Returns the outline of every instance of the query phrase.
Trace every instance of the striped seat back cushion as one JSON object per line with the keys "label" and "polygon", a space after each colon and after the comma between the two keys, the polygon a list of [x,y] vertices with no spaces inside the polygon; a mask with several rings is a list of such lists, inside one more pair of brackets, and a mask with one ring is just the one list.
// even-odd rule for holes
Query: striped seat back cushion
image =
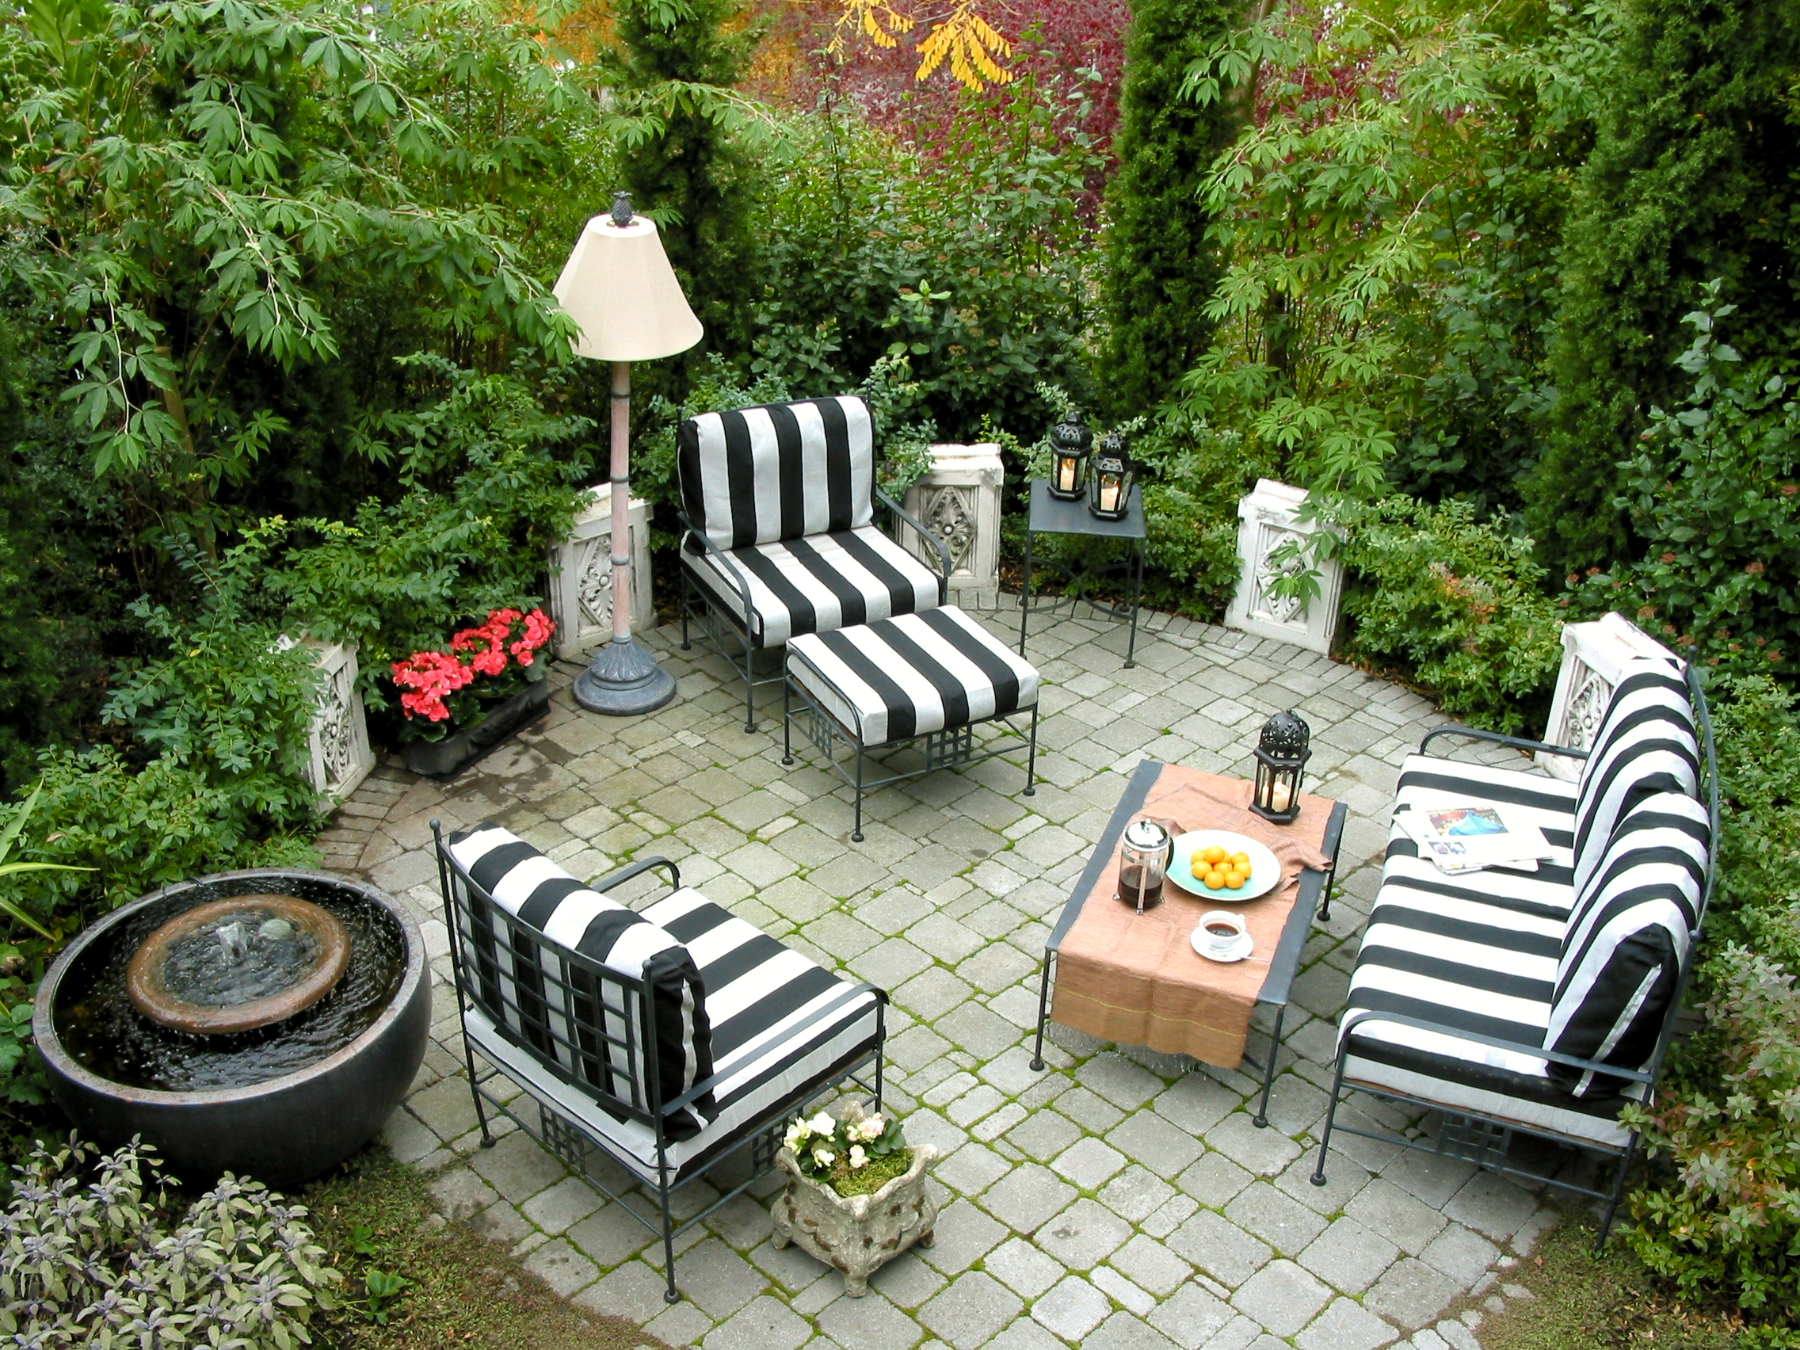
{"label": "striped seat back cushion", "polygon": [[[609,897],[584,886],[537,849],[501,827],[486,823],[450,836],[449,855],[495,903],[486,913],[471,905],[457,877],[458,927],[467,996],[499,1027],[570,1080],[588,1085],[641,1108],[675,1099],[713,1074],[711,1040],[698,968],[684,945],[662,928]],[[559,952],[566,947],[651,988],[651,1027],[642,1025],[639,998],[629,987],[571,967]],[[703,1128],[714,1107],[709,1093],[666,1121],[670,1139],[690,1138]],[[645,1047],[654,1036],[659,1091],[652,1093],[647,1080]]]}
{"label": "striped seat back cushion", "polygon": [[[1635,803],[1618,824],[1586,887],[1578,892],[1562,947],[1545,1044],[1546,1048],[1623,1068],[1642,1069],[1651,1057],[1679,979],[1680,968],[1696,927],[1712,843],[1706,807],[1687,791],[1655,793]],[[1625,1081],[1551,1063],[1548,1076],[1577,1096],[1618,1094]]]}
{"label": "striped seat back cushion", "polygon": [[1657,658],[1640,658],[1627,662],[1594,737],[1589,758],[1583,764],[1575,806],[1573,888],[1579,897],[1593,876],[1617,826],[1637,802],[1656,792],[1674,791],[1698,794],[1699,756],[1693,711],[1685,681],[1675,663]]}
{"label": "striped seat back cushion", "polygon": [[684,509],[689,522],[716,547],[725,550],[859,528],[872,523],[873,421],[867,405],[859,396],[842,396],[703,414],[683,422],[678,431],[678,468]]}

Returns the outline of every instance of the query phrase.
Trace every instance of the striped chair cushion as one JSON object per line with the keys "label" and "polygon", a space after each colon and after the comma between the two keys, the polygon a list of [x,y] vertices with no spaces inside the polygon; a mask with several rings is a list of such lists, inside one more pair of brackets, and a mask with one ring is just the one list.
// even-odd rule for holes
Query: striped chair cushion
{"label": "striped chair cushion", "polygon": [[1645,795],[1670,790],[1698,794],[1698,744],[1687,686],[1674,662],[1656,658],[1636,658],[1625,665],[1593,740],[1590,757],[1584,762],[1577,792],[1574,887],[1580,893],[1591,879],[1620,819]]}
{"label": "striped chair cushion", "polygon": [[[713,1059],[720,1078],[713,1091],[714,1112],[704,1129],[669,1146],[666,1160],[678,1178],[699,1170],[757,1123],[794,1112],[881,1043],[881,995],[868,987],[851,984],[685,887],[644,910],[642,916],[682,942],[697,964],[706,995],[702,1012],[711,1030]],[[491,1023],[477,1011],[466,1021],[469,1034],[484,1054],[515,1077],[523,1077],[561,1113],[608,1141],[642,1179],[656,1181],[658,1163],[655,1136],[641,1123],[617,1118],[562,1081],[543,1081],[517,1046],[494,1033]]]}
{"label": "striped chair cushion", "polygon": [[951,727],[960,727],[1035,706],[1039,692],[1039,672],[958,608],[951,606],[795,639],[788,646],[788,675],[864,746],[878,746]]}
{"label": "striped chair cushion", "polygon": [[716,547],[726,550],[860,528],[872,522],[873,420],[861,397],[845,396],[703,414],[682,423],[677,436],[677,462],[687,520]]}
{"label": "striped chair cushion", "polygon": [[[714,1072],[714,1052],[701,975],[683,943],[650,918],[584,886],[531,845],[501,827],[486,823],[451,835],[449,853],[500,909],[548,939],[548,944],[523,941],[496,916],[486,928],[460,917],[468,995],[494,1024],[578,1080],[627,1101],[635,1095],[640,1105],[674,1100]],[[652,988],[651,1026],[635,1026],[639,1008],[626,987],[595,980],[589,972],[572,970],[555,954],[558,947],[573,950]],[[702,1095],[689,1109],[669,1117],[669,1136],[682,1139],[699,1134],[715,1111],[711,1095]],[[652,1094],[645,1076],[644,1047],[654,1035],[659,1092]],[[603,1029],[606,1040],[581,1027]]]}
{"label": "striped chair cushion", "polygon": [[[1627,1068],[1642,1068],[1650,1059],[1679,976],[1699,910],[1710,846],[1707,808],[1686,792],[1663,792],[1638,801],[1620,821],[1585,890],[1578,894],[1558,963],[1546,1044],[1560,1052]],[[1615,1093],[1618,1081],[1552,1064],[1550,1076],[1578,1096]]]}
{"label": "striped chair cushion", "polygon": [[[1616,1119],[1618,1101],[1576,1100],[1550,1079],[1542,1055],[1497,1049],[1456,1034],[1460,1030],[1540,1048],[1544,1043],[1568,913],[1574,792],[1573,786],[1538,775],[1414,755],[1402,767],[1396,808],[1471,803],[1507,804],[1540,826],[1555,853],[1533,873],[1494,868],[1455,877],[1441,873],[1397,823],[1391,831],[1384,873],[1351,982],[1340,1035],[1349,1037],[1346,1078],[1360,1085],[1614,1146],[1628,1137]],[[1448,1029],[1428,1031],[1373,1017],[1350,1026],[1359,1013],[1411,1016]]]}
{"label": "striped chair cushion", "polygon": [[684,566],[715,603],[748,628],[753,644],[759,648],[780,646],[797,634],[820,632],[935,607],[940,601],[940,578],[888,536],[871,527],[732,549],[730,558],[749,586],[753,615],[746,620],[741,590],[714,554],[683,555]]}

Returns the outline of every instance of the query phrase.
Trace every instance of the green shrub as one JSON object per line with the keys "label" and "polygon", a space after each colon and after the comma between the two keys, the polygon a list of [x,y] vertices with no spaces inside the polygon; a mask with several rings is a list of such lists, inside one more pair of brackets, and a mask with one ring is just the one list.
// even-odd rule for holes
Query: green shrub
{"label": "green shrub", "polygon": [[1721,284],[1707,285],[1699,308],[1684,319],[1697,332],[1677,363],[1694,378],[1684,405],[1671,411],[1656,408],[1634,454],[1619,463],[1619,508],[1626,511],[1640,543],[1640,561],[1568,577],[1574,603],[1584,612],[1616,608],[1635,614],[1638,623],[1697,661],[1731,671],[1763,671],[1789,679],[1800,669],[1800,408],[1791,356],[1747,362],[1720,335],[1720,321],[1735,313],[1735,305],[1720,302]]}
{"label": "green shrub", "polygon": [[[1788,1326],[1800,1309],[1800,992],[1790,966],[1741,945],[1729,942],[1710,961],[1713,995],[1704,1006],[1709,1026],[1687,1054],[1705,1054],[1709,1065],[1706,1084],[1663,1093],[1648,1113],[1630,1107],[1628,1119],[1641,1127],[1652,1155],[1668,1155],[1677,1172],[1673,1182],[1632,1196],[1637,1222],[1626,1238],[1651,1270],[1671,1280],[1684,1297],[1725,1295],[1761,1319]],[[1800,945],[1800,903],[1782,915],[1790,950]]]}
{"label": "green shrub", "polygon": [[1347,517],[1343,559],[1358,584],[1347,588],[1344,610],[1354,625],[1352,643],[1355,652],[1396,669],[1440,698],[1444,709],[1476,725],[1512,731],[1541,724],[1550,687],[1560,661],[1560,610],[1538,590],[1543,570],[1534,560],[1531,540],[1506,533],[1501,520],[1477,522],[1472,505],[1451,501],[1433,507],[1398,495]]}
{"label": "green shrub", "polygon": [[1144,495],[1147,533],[1145,603],[1217,622],[1228,605],[1239,577],[1237,505],[1264,469],[1250,455],[1243,436],[1233,430],[1217,428],[1177,407],[1163,413],[1132,443],[1131,454],[1145,472]]}
{"label": "green shrub", "polygon": [[227,1175],[176,1218],[157,1159],[149,1149],[129,1145],[89,1166],[97,1150],[73,1139],[55,1152],[39,1144],[20,1168],[5,1221],[6,1243],[0,1254],[0,1327],[11,1344],[51,1350],[73,1347],[229,1346],[242,1350],[284,1350],[313,1341],[306,1327],[316,1309],[333,1306],[330,1288],[342,1280],[304,1220],[308,1211],[255,1182]]}

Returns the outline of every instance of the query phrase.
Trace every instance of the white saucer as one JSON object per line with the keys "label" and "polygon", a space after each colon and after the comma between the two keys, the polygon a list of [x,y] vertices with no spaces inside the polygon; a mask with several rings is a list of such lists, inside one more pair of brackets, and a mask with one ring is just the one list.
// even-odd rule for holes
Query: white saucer
{"label": "white saucer", "polygon": [[1222,963],[1233,963],[1243,960],[1253,953],[1254,946],[1252,937],[1246,930],[1224,955],[1214,955],[1203,924],[1197,925],[1190,937],[1190,944],[1197,953],[1207,959]]}

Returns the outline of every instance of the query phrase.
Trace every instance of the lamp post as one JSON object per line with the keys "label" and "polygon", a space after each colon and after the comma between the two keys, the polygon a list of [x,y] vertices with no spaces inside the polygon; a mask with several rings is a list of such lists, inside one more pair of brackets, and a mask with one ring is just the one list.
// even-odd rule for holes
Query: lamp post
{"label": "lamp post", "polygon": [[675,681],[631,635],[628,449],[630,362],[671,356],[692,347],[702,337],[703,327],[687,303],[661,245],[654,221],[634,215],[628,194],[619,191],[608,214],[589,219],[552,292],[577,325],[576,355],[611,362],[610,440],[612,607],[613,638],[599,647],[573,688],[576,701],[587,710],[613,715],[633,715],[658,709],[675,696]]}

